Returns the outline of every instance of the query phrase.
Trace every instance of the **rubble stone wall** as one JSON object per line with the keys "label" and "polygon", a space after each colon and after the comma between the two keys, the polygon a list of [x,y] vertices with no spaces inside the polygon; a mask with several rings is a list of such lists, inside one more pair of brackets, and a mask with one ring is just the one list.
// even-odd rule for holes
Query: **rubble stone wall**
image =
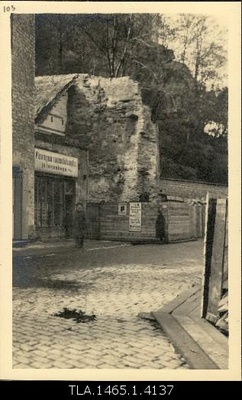
{"label": "rubble stone wall", "polygon": [[212,194],[220,198],[226,198],[228,195],[228,187],[224,185],[218,185],[210,183],[202,182],[195,182],[182,180],[172,179],[164,179],[160,178],[160,188],[165,194],[172,196],[179,196],[184,198],[193,199],[205,199],[208,191]]}
{"label": "rubble stone wall", "polygon": [[151,121],[149,107],[143,106],[139,84],[128,77],[113,79],[86,76],[81,74],[76,85],[70,89],[68,108],[67,135],[75,136],[79,141],[80,145],[89,149],[89,201],[126,201],[135,200],[144,191],[150,191],[151,195],[157,192],[158,165],[157,128]]}

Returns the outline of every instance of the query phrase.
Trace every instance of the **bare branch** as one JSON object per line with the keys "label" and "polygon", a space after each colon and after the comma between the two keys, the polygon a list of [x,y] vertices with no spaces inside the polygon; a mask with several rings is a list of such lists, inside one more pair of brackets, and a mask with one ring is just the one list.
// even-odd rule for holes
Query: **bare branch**
{"label": "bare branch", "polygon": [[113,29],[112,46],[112,62],[113,74],[115,70],[115,61],[117,49],[117,40],[118,32],[119,28],[117,18],[118,17],[114,16],[113,21]]}
{"label": "bare branch", "polygon": [[150,44],[146,42],[142,39],[140,38],[136,38],[135,40],[140,43],[141,43],[150,48],[155,48],[155,44],[153,43],[154,44]]}
{"label": "bare branch", "polygon": [[80,27],[87,35],[92,41],[97,48],[106,56],[107,54],[107,52],[104,46],[97,42],[94,38],[86,28],[87,27],[81,26]]}
{"label": "bare branch", "polygon": [[112,67],[111,62],[109,51],[109,33],[108,20],[106,23],[106,48],[107,60],[109,72],[110,77],[112,78],[113,76],[113,71]]}
{"label": "bare branch", "polygon": [[131,25],[130,27],[129,25],[127,34],[126,39],[126,41],[124,47],[123,52],[118,65],[117,66],[115,73],[115,77],[119,77],[118,76],[120,69],[124,62],[126,54],[127,54],[127,50],[128,44],[130,38],[131,30]]}
{"label": "bare branch", "polygon": [[135,59],[132,59],[132,61],[142,66],[143,69],[146,69],[151,72],[156,81],[159,82],[159,79],[158,78],[152,69],[151,69],[146,65],[139,61]]}

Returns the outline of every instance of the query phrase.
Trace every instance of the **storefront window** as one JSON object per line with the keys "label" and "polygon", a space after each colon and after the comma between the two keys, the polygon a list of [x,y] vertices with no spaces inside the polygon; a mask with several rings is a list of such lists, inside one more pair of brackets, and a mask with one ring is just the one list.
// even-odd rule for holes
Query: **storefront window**
{"label": "storefront window", "polygon": [[53,200],[53,183],[51,180],[47,180],[46,185],[46,198],[47,200],[45,204],[46,214],[46,225],[49,227],[53,225],[53,213],[54,209]]}
{"label": "storefront window", "polygon": [[53,182],[54,194],[54,207],[53,214],[54,220],[53,222],[54,226],[58,226],[62,225],[63,221],[63,206],[64,188],[63,181],[60,181],[56,180]]}
{"label": "storefront window", "polygon": [[65,188],[66,186],[70,187],[72,196],[73,203],[74,205],[75,187],[75,182],[70,179],[66,179],[62,177],[40,176],[36,174],[35,181],[35,221],[37,227],[50,228],[50,227],[63,228],[64,224],[65,209],[66,207],[65,203],[66,201]]}

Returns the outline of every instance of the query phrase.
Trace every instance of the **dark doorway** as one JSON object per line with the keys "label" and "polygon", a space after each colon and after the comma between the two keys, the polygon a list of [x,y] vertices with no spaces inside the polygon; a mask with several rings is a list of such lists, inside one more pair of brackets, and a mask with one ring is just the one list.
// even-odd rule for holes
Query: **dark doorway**
{"label": "dark doorway", "polygon": [[22,172],[19,168],[13,167],[12,191],[12,192],[13,220],[13,222],[12,227],[13,231],[12,235],[13,239],[17,240],[22,239],[22,199],[23,185]]}

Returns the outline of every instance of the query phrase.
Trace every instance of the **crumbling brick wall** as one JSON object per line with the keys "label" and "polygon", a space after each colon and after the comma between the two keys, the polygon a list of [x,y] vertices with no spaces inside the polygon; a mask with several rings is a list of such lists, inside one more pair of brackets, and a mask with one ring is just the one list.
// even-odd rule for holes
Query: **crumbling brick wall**
{"label": "crumbling brick wall", "polygon": [[23,238],[28,238],[33,234],[34,226],[34,85],[35,63],[35,56],[34,19],[34,15],[24,15],[12,14],[11,19],[12,64],[12,135],[13,165],[19,168],[23,173],[23,199],[22,222]]}

